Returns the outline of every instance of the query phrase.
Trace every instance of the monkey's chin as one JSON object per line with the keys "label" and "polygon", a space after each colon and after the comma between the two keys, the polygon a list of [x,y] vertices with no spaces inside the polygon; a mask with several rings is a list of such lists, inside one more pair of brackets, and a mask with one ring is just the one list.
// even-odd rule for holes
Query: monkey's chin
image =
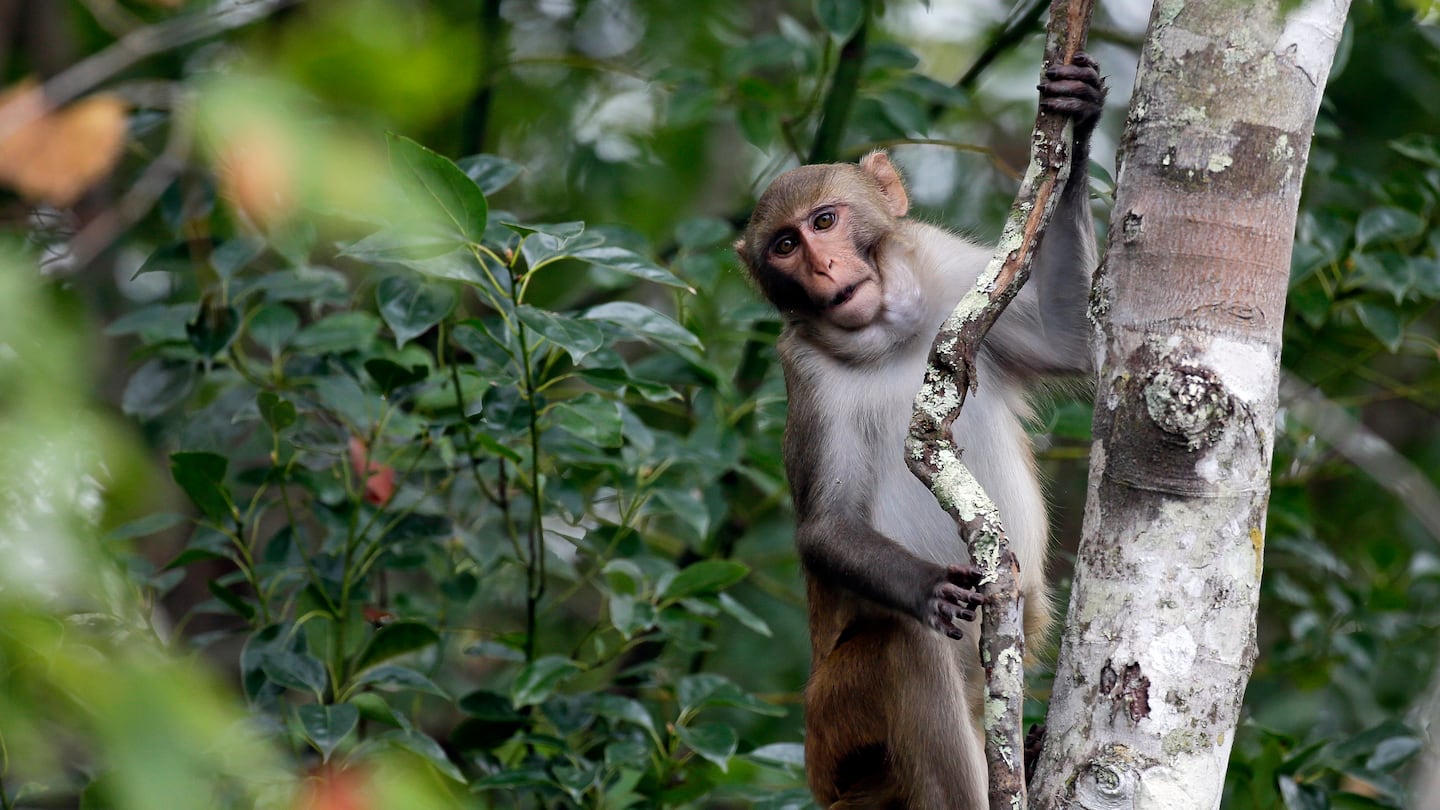
{"label": "monkey's chin", "polygon": [[849,330],[861,329],[873,323],[880,314],[883,302],[880,285],[872,279],[865,279],[857,284],[852,290],[850,295],[832,306],[825,312],[826,319],[838,327]]}

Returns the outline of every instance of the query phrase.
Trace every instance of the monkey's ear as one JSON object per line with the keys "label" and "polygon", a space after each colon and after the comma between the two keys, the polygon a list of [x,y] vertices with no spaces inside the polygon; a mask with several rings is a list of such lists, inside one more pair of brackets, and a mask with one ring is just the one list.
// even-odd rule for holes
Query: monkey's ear
{"label": "monkey's ear", "polygon": [[737,240],[733,243],[732,247],[735,252],[742,260],[746,259],[746,243],[743,238]]}
{"label": "monkey's ear", "polygon": [[886,152],[878,150],[867,154],[859,164],[861,169],[872,177],[878,184],[887,201],[887,211],[896,218],[904,217],[908,212],[908,197],[899,173],[892,164]]}

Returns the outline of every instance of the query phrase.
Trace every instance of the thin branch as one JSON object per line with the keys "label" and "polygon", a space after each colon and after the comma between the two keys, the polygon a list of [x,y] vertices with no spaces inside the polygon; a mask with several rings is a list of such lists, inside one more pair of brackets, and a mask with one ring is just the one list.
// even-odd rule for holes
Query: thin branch
{"label": "thin branch", "polygon": [[81,96],[148,57],[251,24],[300,1],[296,0],[225,0],[208,11],[169,20],[132,31],[105,49],[81,61],[45,82],[42,89],[47,104],[25,116],[15,116],[0,122],[0,140],[41,115]]}
{"label": "thin branch", "polygon": [[490,129],[497,79],[508,48],[508,24],[501,15],[501,0],[483,0],[479,20],[481,49],[478,86],[465,109],[462,122],[462,152],[481,153],[485,152],[493,139]]}
{"label": "thin branch", "polygon": [[[1041,111],[1037,116],[1029,167],[1017,195],[995,254],[973,290],[963,298],[937,335],[923,386],[917,397],[907,445],[907,463],[914,474],[934,492],[940,505],[957,521],[973,562],[982,572],[987,603],[982,615],[981,654],[986,673],[985,721],[989,798],[991,810],[1026,806],[1022,728],[1024,647],[1022,606],[1017,584],[1019,570],[995,506],[962,463],[950,430],[975,382],[975,359],[982,339],[1028,278],[1035,250],[1069,176],[1074,130],[1066,116]],[[1043,66],[1068,62],[1083,48],[1094,0],[1052,0]]]}
{"label": "thin branch", "polygon": [[822,117],[807,158],[806,163],[827,163],[835,161],[838,157],[843,136],[858,89],[864,61],[866,56],[868,35],[873,13],[873,4],[867,0],[861,24],[841,48],[831,85],[822,107]]}
{"label": "thin branch", "polygon": [[86,267],[125,232],[147,214],[165,191],[185,169],[193,146],[194,108],[176,89],[173,99],[170,130],[164,150],[142,173],[118,201],[93,219],[71,242],[68,265],[73,271]]}

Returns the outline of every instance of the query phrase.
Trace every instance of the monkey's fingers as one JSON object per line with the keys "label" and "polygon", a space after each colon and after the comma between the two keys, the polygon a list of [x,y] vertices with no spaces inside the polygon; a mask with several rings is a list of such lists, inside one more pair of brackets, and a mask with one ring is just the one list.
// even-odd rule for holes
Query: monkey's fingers
{"label": "monkey's fingers", "polygon": [[1049,98],[1041,98],[1040,107],[1047,112],[1065,115],[1082,124],[1098,120],[1102,105],[1097,101],[1064,96]]}
{"label": "monkey's fingers", "polygon": [[952,564],[947,567],[945,577],[946,581],[970,588],[978,587],[982,579],[982,572],[975,566],[967,564]]}
{"label": "monkey's fingers", "polygon": [[985,598],[979,594],[978,590],[982,584],[983,576],[979,569],[970,565],[952,565],[947,568],[945,581],[962,589],[969,595],[966,601],[978,606],[985,604]]}
{"label": "monkey's fingers", "polygon": [[935,595],[945,609],[955,611],[954,615],[969,614],[964,617],[968,620],[974,619],[975,609],[985,604],[986,600],[984,596],[976,591],[961,587],[952,583],[946,582],[937,588]]}
{"label": "monkey's fingers", "polygon": [[1048,82],[1073,81],[1096,87],[1100,86],[1103,82],[1097,68],[1092,65],[1071,65],[1059,64],[1050,66],[1045,69],[1045,77]]}
{"label": "monkey's fingers", "polygon": [[930,614],[928,623],[933,628],[950,638],[956,640],[960,640],[964,637],[961,629],[953,623],[953,618],[946,615],[946,610],[938,605],[936,610]]}
{"label": "monkey's fingers", "polygon": [[1070,99],[1087,102],[1098,105],[1103,100],[1105,93],[1103,86],[1073,79],[1054,79],[1036,86],[1042,97],[1042,103],[1046,101]]}

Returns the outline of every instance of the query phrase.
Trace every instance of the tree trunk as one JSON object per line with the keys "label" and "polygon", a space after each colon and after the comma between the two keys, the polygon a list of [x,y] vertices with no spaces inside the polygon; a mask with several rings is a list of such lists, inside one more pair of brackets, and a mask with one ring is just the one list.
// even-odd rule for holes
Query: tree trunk
{"label": "tree trunk", "polygon": [[1253,660],[1283,318],[1295,219],[1314,121],[1349,0],[1313,1],[1282,15],[1279,2],[1232,3],[1171,0],[1153,9],[1126,126],[1106,255],[1092,298],[1099,363],[1088,501],[1070,605],[1049,713],[1046,745],[1030,789],[1035,808],[1207,808],[1219,805],[1232,738]]}

